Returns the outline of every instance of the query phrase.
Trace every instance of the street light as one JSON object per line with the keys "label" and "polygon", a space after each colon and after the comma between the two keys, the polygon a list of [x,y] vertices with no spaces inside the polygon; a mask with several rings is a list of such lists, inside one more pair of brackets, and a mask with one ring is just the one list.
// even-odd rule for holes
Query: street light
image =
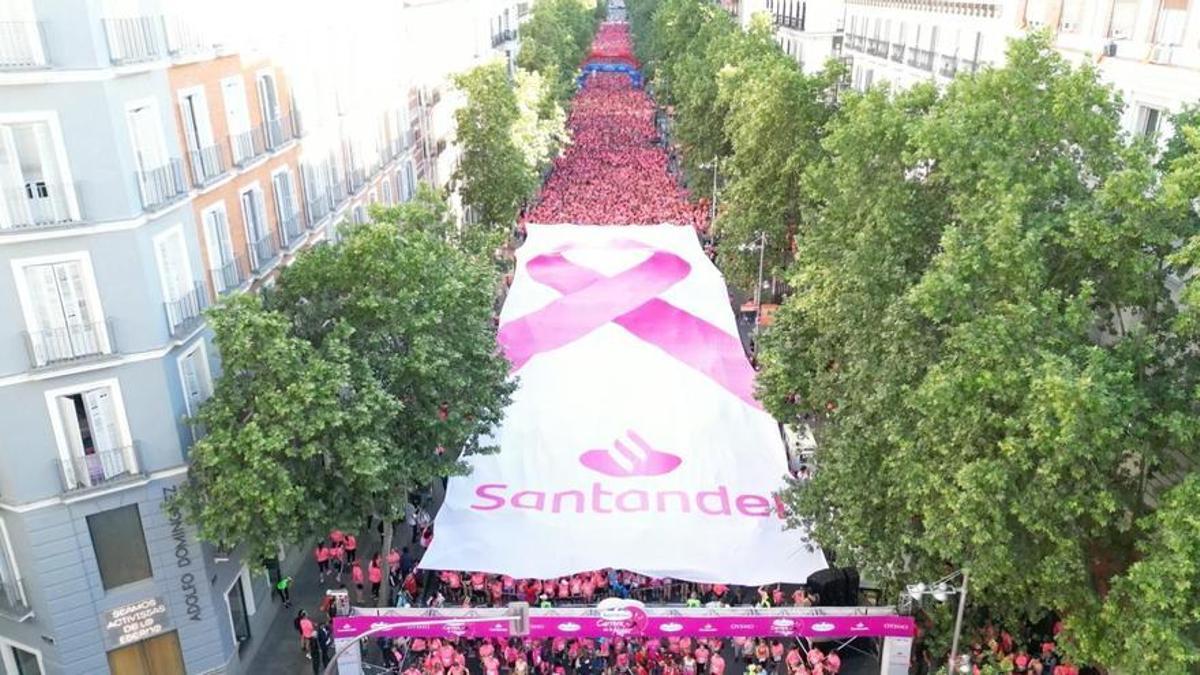
{"label": "street light", "polygon": [[396,628],[435,626],[453,624],[490,623],[498,621],[506,621],[511,624],[510,635],[515,636],[527,636],[529,629],[529,604],[524,602],[513,602],[508,605],[510,615],[501,617],[476,617],[457,619],[434,619],[423,621],[382,623],[376,624],[369,630],[356,636],[353,640],[348,640],[346,644],[334,654],[323,670],[323,675],[334,675],[338,659],[351,647],[358,647],[362,639],[369,637],[384,631]]}
{"label": "street light", "polygon": [[[961,631],[968,591],[969,570],[965,568],[948,575],[930,585],[919,583],[907,586],[902,599],[902,607],[915,602],[919,603],[925,596],[930,596],[939,603],[944,603],[951,595],[958,594],[958,604],[950,654],[947,663],[947,673],[954,675],[956,670],[960,673],[970,673],[969,656],[965,655],[960,659],[958,652]],[[956,587],[951,584],[957,579],[961,581],[961,585]]]}
{"label": "street light", "polygon": [[715,222],[717,207],[718,176],[719,162],[719,156],[715,155],[710,163],[704,163],[699,165],[700,169],[712,170],[713,180],[713,184],[711,193],[710,208],[710,223]]}
{"label": "street light", "polygon": [[739,246],[738,250],[743,252],[757,250],[759,254],[759,258],[757,282],[754,295],[755,309],[755,330],[757,333],[761,310],[761,293],[764,283],[764,267],[765,249],[767,242],[767,233],[762,230],[751,244],[744,244]]}

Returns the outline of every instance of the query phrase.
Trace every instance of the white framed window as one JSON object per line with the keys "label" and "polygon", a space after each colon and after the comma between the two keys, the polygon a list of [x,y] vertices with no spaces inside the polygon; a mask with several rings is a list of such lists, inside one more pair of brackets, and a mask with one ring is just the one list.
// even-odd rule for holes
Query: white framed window
{"label": "white framed window", "polygon": [[231,239],[225,202],[221,200],[202,210],[202,221],[212,282],[216,292],[221,293],[239,286],[241,282]]}
{"label": "white framed window", "polygon": [[28,599],[19,573],[19,569],[5,522],[0,518],[0,595],[4,596],[0,600],[10,607],[19,604],[28,608]]}
{"label": "white framed window", "polygon": [[126,118],[132,146],[138,166],[144,177],[167,164],[166,144],[157,104],[153,99],[144,99],[126,104]]}
{"label": "white framed window", "polygon": [[231,148],[234,163],[240,163],[254,155],[252,139],[248,139],[251,125],[247,103],[244,82],[241,76],[234,76],[222,79],[220,83],[225,111],[228,132],[231,139]]}
{"label": "white framed window", "polygon": [[239,192],[239,198],[252,267],[257,268],[274,257],[273,243],[270,237],[270,231],[267,218],[264,195],[259,183],[255,181]]}
{"label": "white framed window", "polygon": [[368,192],[368,203],[374,204],[379,202],[379,196],[378,191],[373,189]]}
{"label": "white framed window", "polygon": [[233,644],[239,646],[251,639],[251,631],[249,617],[253,615],[253,594],[248,572],[244,565],[225,592],[225,597],[233,640]]}
{"label": "white framed window", "polygon": [[352,221],[356,224],[363,224],[367,222],[367,217],[365,209],[360,203],[354,206],[352,213]]}
{"label": "white framed window", "polygon": [[1164,116],[1164,111],[1156,107],[1144,105],[1137,105],[1136,133],[1143,137],[1152,138],[1159,132]]}
{"label": "white framed window", "polygon": [[1154,34],[1154,42],[1159,45],[1177,46],[1182,44],[1187,22],[1189,0],[1161,0],[1161,4],[1156,18]]}
{"label": "white framed window", "polygon": [[188,307],[188,295],[195,291],[191,267],[188,258],[182,224],[177,224],[154,236],[153,241],[160,281],[160,285],[166,309],[169,327],[172,331],[186,319],[198,313],[199,307]]}
{"label": "white framed window", "polygon": [[1108,37],[1115,40],[1128,40],[1133,38],[1137,19],[1140,0],[1113,0],[1113,6],[1108,31]]}
{"label": "white framed window", "polygon": [[197,152],[214,144],[210,115],[204,87],[198,86],[178,90],[178,96],[182,123],[189,151]]}
{"label": "white framed window", "polygon": [[90,256],[86,251],[68,254],[13,260],[14,275],[27,331],[28,343],[34,365],[39,366],[112,352],[112,347],[93,272]]}
{"label": "white framed window", "polygon": [[1025,8],[1025,14],[1024,18],[1027,26],[1034,29],[1043,28],[1046,24],[1049,11],[1049,0],[1027,0]]}
{"label": "white framed window", "polygon": [[185,399],[186,410],[189,417],[193,417],[198,414],[200,407],[213,393],[213,384],[205,340],[200,339],[190,348],[178,357],[177,363],[179,370],[181,384]]}
{"label": "white framed window", "polygon": [[267,146],[273,149],[283,144],[284,140],[284,129],[282,121],[282,115],[275,75],[269,70],[262,70],[257,74],[256,79],[261,117],[265,128]]}
{"label": "white framed window", "polygon": [[122,394],[118,380],[114,378],[46,391],[45,396],[57,444],[64,482],[68,490],[90,487],[136,473],[138,469]]}
{"label": "white framed window", "polygon": [[60,124],[56,112],[33,112],[0,115],[0,229],[56,224],[81,220],[79,206],[68,162]]}
{"label": "white framed window", "polygon": [[1080,30],[1084,14],[1084,0],[1063,0],[1059,24],[1059,29],[1064,32],[1073,33]]}
{"label": "white framed window", "polygon": [[284,166],[271,173],[273,199],[277,220],[284,232],[288,235],[289,243],[292,236],[299,233],[298,220],[300,211],[294,176],[289,166]]}
{"label": "white framed window", "polygon": [[394,204],[393,198],[392,181],[384,179],[381,183],[381,187],[384,204],[390,206]]}
{"label": "white framed window", "polygon": [[0,663],[3,667],[3,673],[13,673],[19,675],[43,675],[45,671],[41,652],[37,649],[4,637],[0,637]]}

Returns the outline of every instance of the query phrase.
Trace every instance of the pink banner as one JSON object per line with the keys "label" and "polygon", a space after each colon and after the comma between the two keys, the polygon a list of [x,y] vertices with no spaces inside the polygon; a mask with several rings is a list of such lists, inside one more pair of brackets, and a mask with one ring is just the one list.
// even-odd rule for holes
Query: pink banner
{"label": "pink banner", "polygon": [[[608,617],[599,615],[581,616],[530,616],[530,638],[669,637],[803,637],[813,639],[863,637],[910,637],[914,635],[914,623],[911,617],[895,615],[849,615],[827,616],[814,615],[722,616],[649,616],[642,612],[624,613],[628,616]],[[334,637],[338,639],[354,639],[377,627],[383,629],[373,635],[389,637],[424,637],[504,638],[509,636],[509,622],[502,619],[477,623],[447,623],[442,625],[404,627],[405,623],[436,621],[438,616],[353,616],[334,618]]]}

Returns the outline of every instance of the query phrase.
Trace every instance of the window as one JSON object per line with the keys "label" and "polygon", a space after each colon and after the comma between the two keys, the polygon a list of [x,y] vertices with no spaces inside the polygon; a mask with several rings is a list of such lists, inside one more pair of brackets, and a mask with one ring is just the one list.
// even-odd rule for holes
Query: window
{"label": "window", "polygon": [[177,631],[172,631],[108,652],[107,656],[111,675],[186,675]]}
{"label": "window", "polygon": [[199,299],[191,295],[195,291],[181,224],[177,225],[154,237],[154,245],[161,287],[165,304],[169,327],[172,332],[186,320],[196,317],[200,312]]}
{"label": "window", "polygon": [[1162,112],[1160,109],[1143,105],[1138,105],[1137,129],[1137,133],[1143,137],[1152,138],[1158,133],[1162,119]]}
{"label": "window", "polygon": [[1027,0],[1024,17],[1026,26],[1035,29],[1045,27],[1049,10],[1049,4],[1048,0]]}
{"label": "window", "polygon": [[69,258],[34,262],[18,267],[17,279],[28,330],[28,344],[34,365],[42,366],[111,352],[110,344],[88,256],[84,254]]}
{"label": "window", "polygon": [[294,237],[299,235],[299,208],[292,174],[290,170],[284,169],[272,174],[272,185],[277,221],[288,235],[289,244]]}
{"label": "window", "polygon": [[245,589],[243,582],[243,576],[239,575],[226,594],[226,599],[235,642],[239,646],[249,641],[251,636]]}
{"label": "window", "polygon": [[1059,25],[1060,30],[1064,32],[1076,32],[1080,30],[1080,26],[1083,16],[1084,0],[1063,0],[1062,8]]}
{"label": "window", "polygon": [[1113,40],[1125,40],[1132,39],[1136,24],[1139,0],[1114,0],[1108,35]]}
{"label": "window", "polygon": [[352,213],[352,221],[356,224],[363,224],[367,222],[366,212],[362,205],[360,204],[354,206]]}
{"label": "window", "polygon": [[379,193],[375,190],[370,190],[368,193],[368,203],[374,204],[379,202]]}
{"label": "window", "polygon": [[224,170],[219,151],[214,144],[208,106],[203,88],[198,87],[180,92],[180,115],[189,154],[193,177],[200,183],[221,174]]}
{"label": "window", "polygon": [[240,271],[237,267],[228,225],[227,215],[224,202],[220,202],[205,210],[202,216],[206,246],[213,284],[216,292],[221,293],[239,286],[241,282]]}
{"label": "window", "polygon": [[200,339],[191,350],[180,356],[178,362],[188,415],[194,416],[199,413],[200,405],[213,393],[212,380],[204,341]]}
{"label": "window", "polygon": [[252,266],[256,269],[273,259],[275,254],[273,243],[270,237],[270,230],[266,219],[265,202],[262,190],[256,185],[241,193],[240,200],[246,235],[250,251]]}
{"label": "window", "polygon": [[0,522],[0,607],[11,609],[28,607],[24,589],[21,583],[16,561],[6,527],[2,519]]}
{"label": "window", "polygon": [[384,204],[389,206],[393,204],[393,193],[391,181],[385,179],[381,183],[382,195]]}
{"label": "window", "polygon": [[61,139],[56,120],[0,124],[0,229],[56,224],[79,220],[79,213],[74,190],[67,173]]}
{"label": "window", "polygon": [[135,157],[142,175],[143,182],[152,181],[149,174],[167,164],[167,156],[162,129],[156,106],[152,101],[132,105],[127,111],[128,124]]}
{"label": "window", "polygon": [[18,675],[42,675],[44,671],[40,653],[33,649],[0,637],[0,673]]}
{"label": "window", "polygon": [[81,489],[102,484],[120,477],[129,476],[136,470],[123,402],[115,379],[76,388],[47,392],[58,438],[65,484],[68,490]]}
{"label": "window", "polygon": [[232,77],[221,80],[222,97],[225,108],[228,130],[231,140],[233,159],[234,163],[240,163],[256,155],[250,132],[251,125],[246,100],[244,83],[240,77]]}
{"label": "window", "polygon": [[261,116],[266,130],[268,147],[277,148],[285,141],[281,121],[282,116],[275,78],[269,71],[258,74],[257,83]]}
{"label": "window", "polygon": [[139,510],[136,503],[87,516],[87,522],[103,587],[107,590],[149,578],[153,575],[147,549]]}
{"label": "window", "polygon": [[1156,21],[1154,36],[1155,43],[1161,45],[1182,45],[1187,18],[1189,0],[1162,0]]}

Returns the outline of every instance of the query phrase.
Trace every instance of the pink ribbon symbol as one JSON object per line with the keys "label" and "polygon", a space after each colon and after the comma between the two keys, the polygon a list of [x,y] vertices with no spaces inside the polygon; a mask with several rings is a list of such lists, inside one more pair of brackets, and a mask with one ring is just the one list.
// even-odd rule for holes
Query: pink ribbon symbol
{"label": "pink ribbon symbol", "polygon": [[618,325],[704,375],[752,407],[761,408],[753,393],[754,372],[745,358],[740,340],[704,320],[661,299],[659,295],[689,276],[692,266],[682,258],[666,251],[655,251],[643,262],[613,276],[607,276],[572,262],[560,251],[535,256],[525,265],[531,277],[564,295],[542,308],[505,324],[499,331],[498,342],[517,371],[537,354],[560,348],[611,322]]}

